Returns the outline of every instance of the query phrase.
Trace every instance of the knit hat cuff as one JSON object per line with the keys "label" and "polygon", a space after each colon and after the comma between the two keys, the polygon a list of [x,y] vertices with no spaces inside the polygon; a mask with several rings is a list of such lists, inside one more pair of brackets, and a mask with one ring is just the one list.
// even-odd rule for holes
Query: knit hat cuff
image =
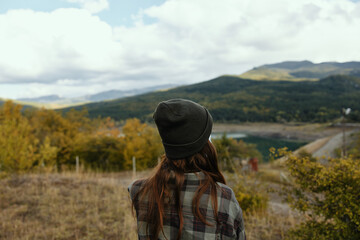
{"label": "knit hat cuff", "polygon": [[204,108],[206,112],[207,116],[207,119],[205,128],[201,135],[195,141],[187,143],[181,144],[171,144],[163,142],[166,154],[169,159],[180,159],[188,157],[193,155],[201,150],[209,139],[212,129],[213,120],[210,114],[206,108]]}

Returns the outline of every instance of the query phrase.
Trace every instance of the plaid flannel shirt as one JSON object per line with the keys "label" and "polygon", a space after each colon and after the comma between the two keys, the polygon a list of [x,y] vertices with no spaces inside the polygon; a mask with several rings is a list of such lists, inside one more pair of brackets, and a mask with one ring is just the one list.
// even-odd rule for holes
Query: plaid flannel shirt
{"label": "plaid flannel shirt", "polygon": [[[184,222],[182,232],[181,239],[221,239],[225,240],[232,239],[246,240],[242,211],[231,188],[221,183],[217,183],[218,218],[219,222],[217,223],[214,215],[210,193],[210,189],[203,194],[200,200],[200,212],[206,217],[206,221],[212,225],[210,226],[205,224],[199,219],[194,216],[192,209],[192,201],[201,180],[205,178],[204,173],[185,173],[185,181],[181,193],[181,203]],[[139,180],[132,183],[128,188],[132,201],[136,201],[136,210],[138,229],[138,239],[143,240],[147,239],[145,218],[147,211],[147,204],[146,200],[139,202],[139,199],[134,199],[135,194],[138,192],[145,180]],[[158,239],[176,239],[179,228],[179,217],[174,202],[170,200],[170,205],[164,211],[164,220],[163,229],[164,235],[161,231]]]}

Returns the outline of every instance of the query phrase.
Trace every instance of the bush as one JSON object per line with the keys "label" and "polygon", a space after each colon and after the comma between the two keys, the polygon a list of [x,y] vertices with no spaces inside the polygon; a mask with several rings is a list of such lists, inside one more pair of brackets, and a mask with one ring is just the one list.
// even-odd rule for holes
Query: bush
{"label": "bush", "polygon": [[255,183],[251,183],[248,181],[239,181],[239,179],[235,185],[234,185],[233,189],[237,200],[242,209],[245,213],[252,213],[265,211],[267,208],[268,198],[266,194],[260,190],[261,188]]}
{"label": "bush", "polygon": [[246,192],[238,191],[237,191],[236,195],[236,199],[237,199],[241,207],[244,212],[253,212],[262,211],[266,210],[268,198],[263,194],[259,192],[251,191]]}
{"label": "bush", "polygon": [[323,165],[313,160],[308,155],[297,156],[289,154],[285,163],[290,175],[293,180],[293,184],[285,189],[286,199],[290,204],[291,207],[301,212],[305,215],[304,220],[299,226],[290,232],[290,239],[360,239],[360,160],[350,157],[329,160],[329,165]]}

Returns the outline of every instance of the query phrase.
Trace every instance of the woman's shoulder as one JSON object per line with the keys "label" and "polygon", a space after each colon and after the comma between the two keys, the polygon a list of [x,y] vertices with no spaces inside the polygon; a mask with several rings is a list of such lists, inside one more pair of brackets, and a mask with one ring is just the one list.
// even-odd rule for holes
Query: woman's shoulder
{"label": "woman's shoulder", "polygon": [[236,196],[234,192],[230,187],[226,185],[221,183],[217,183],[219,187],[218,194],[218,201],[220,204],[220,211],[228,213],[231,217],[236,218],[239,214],[242,215],[242,210],[236,198]]}
{"label": "woman's shoulder", "polygon": [[228,186],[222,183],[218,182],[217,183],[218,187],[219,185],[219,190],[221,194],[220,197],[229,200],[236,200],[234,191]]}
{"label": "woman's shoulder", "polygon": [[143,179],[138,179],[140,180],[136,180],[131,183],[128,187],[128,191],[130,195],[131,199],[134,199],[134,197],[136,194],[141,188],[145,182],[147,180]]}

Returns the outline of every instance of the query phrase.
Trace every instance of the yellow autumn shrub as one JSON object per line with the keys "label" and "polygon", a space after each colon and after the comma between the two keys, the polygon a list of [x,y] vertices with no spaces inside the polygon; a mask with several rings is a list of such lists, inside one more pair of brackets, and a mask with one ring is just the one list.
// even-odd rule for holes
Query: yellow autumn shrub
{"label": "yellow autumn shrub", "polygon": [[291,207],[303,213],[304,215],[303,221],[297,228],[293,229],[290,233],[289,239],[360,239],[360,159],[352,157],[329,159],[328,164],[324,165],[320,163],[307,155],[297,156],[288,152],[285,164],[293,183],[284,189],[284,194]]}

